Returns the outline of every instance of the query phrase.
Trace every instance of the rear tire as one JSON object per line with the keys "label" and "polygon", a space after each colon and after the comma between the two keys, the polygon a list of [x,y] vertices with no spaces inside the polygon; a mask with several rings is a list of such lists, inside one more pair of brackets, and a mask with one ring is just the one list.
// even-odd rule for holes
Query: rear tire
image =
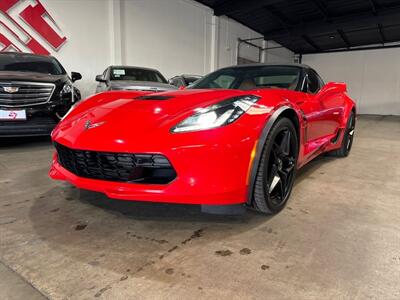
{"label": "rear tire", "polygon": [[347,157],[349,154],[352,147],[354,137],[355,123],[355,115],[353,111],[352,111],[348,119],[346,127],[342,141],[341,147],[338,149],[330,152],[329,154],[336,157]]}
{"label": "rear tire", "polygon": [[296,130],[292,122],[287,118],[279,118],[271,129],[267,137],[259,164],[254,186],[252,206],[256,210],[266,214],[275,214],[283,209],[289,198],[293,186],[295,175],[299,148]]}

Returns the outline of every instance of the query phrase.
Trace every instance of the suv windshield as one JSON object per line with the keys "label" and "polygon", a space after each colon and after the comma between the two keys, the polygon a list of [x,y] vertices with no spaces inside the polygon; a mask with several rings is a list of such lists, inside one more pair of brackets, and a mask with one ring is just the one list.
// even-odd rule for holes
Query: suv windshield
{"label": "suv windshield", "polygon": [[54,57],[39,56],[19,54],[8,53],[6,54],[0,54],[0,71],[7,71],[30,72],[41,73],[53,75],[62,75],[66,73],[64,69],[58,61]]}
{"label": "suv windshield", "polygon": [[112,81],[114,80],[118,80],[141,81],[156,82],[163,83],[167,83],[166,79],[158,72],[156,71],[146,69],[134,68],[128,68],[120,67],[122,68],[117,67],[119,68],[113,68],[111,69],[110,78]]}
{"label": "suv windshield", "polygon": [[274,66],[269,65],[265,66],[234,67],[221,69],[206,76],[193,84],[190,88],[193,89],[234,89],[247,90],[265,88],[280,88],[294,90],[298,88],[301,72],[301,68],[294,66]]}

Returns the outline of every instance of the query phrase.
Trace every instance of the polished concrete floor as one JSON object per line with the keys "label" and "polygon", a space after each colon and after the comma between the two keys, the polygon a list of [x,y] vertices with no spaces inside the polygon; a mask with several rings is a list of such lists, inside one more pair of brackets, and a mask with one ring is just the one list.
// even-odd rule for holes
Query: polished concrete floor
{"label": "polished concrete floor", "polygon": [[78,190],[65,183],[53,181],[46,177],[53,149],[48,139],[0,141],[0,299],[285,299],[400,299],[400,117],[359,117],[354,147],[350,156],[344,159],[322,157],[312,162],[299,173],[291,199],[285,210],[271,218],[251,212],[235,217],[203,215],[198,206],[160,205],[110,200],[100,194]]}

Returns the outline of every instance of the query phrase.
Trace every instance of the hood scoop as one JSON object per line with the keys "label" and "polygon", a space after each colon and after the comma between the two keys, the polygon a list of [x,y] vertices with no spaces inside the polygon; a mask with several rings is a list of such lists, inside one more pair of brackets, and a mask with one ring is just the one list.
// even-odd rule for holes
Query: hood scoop
{"label": "hood scoop", "polygon": [[174,96],[160,95],[143,95],[145,96],[140,96],[135,98],[135,99],[140,100],[166,100],[170,99],[175,97]]}

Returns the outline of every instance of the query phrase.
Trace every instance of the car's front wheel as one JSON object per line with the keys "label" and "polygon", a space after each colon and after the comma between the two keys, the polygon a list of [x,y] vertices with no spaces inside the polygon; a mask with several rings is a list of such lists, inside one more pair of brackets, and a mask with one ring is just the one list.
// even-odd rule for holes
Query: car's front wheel
{"label": "car's front wheel", "polygon": [[290,195],[293,186],[296,170],[296,166],[299,150],[296,130],[292,122],[286,118],[281,118],[274,124],[267,137],[256,176],[253,194],[253,207],[259,211],[268,214],[274,214],[283,209]]}

